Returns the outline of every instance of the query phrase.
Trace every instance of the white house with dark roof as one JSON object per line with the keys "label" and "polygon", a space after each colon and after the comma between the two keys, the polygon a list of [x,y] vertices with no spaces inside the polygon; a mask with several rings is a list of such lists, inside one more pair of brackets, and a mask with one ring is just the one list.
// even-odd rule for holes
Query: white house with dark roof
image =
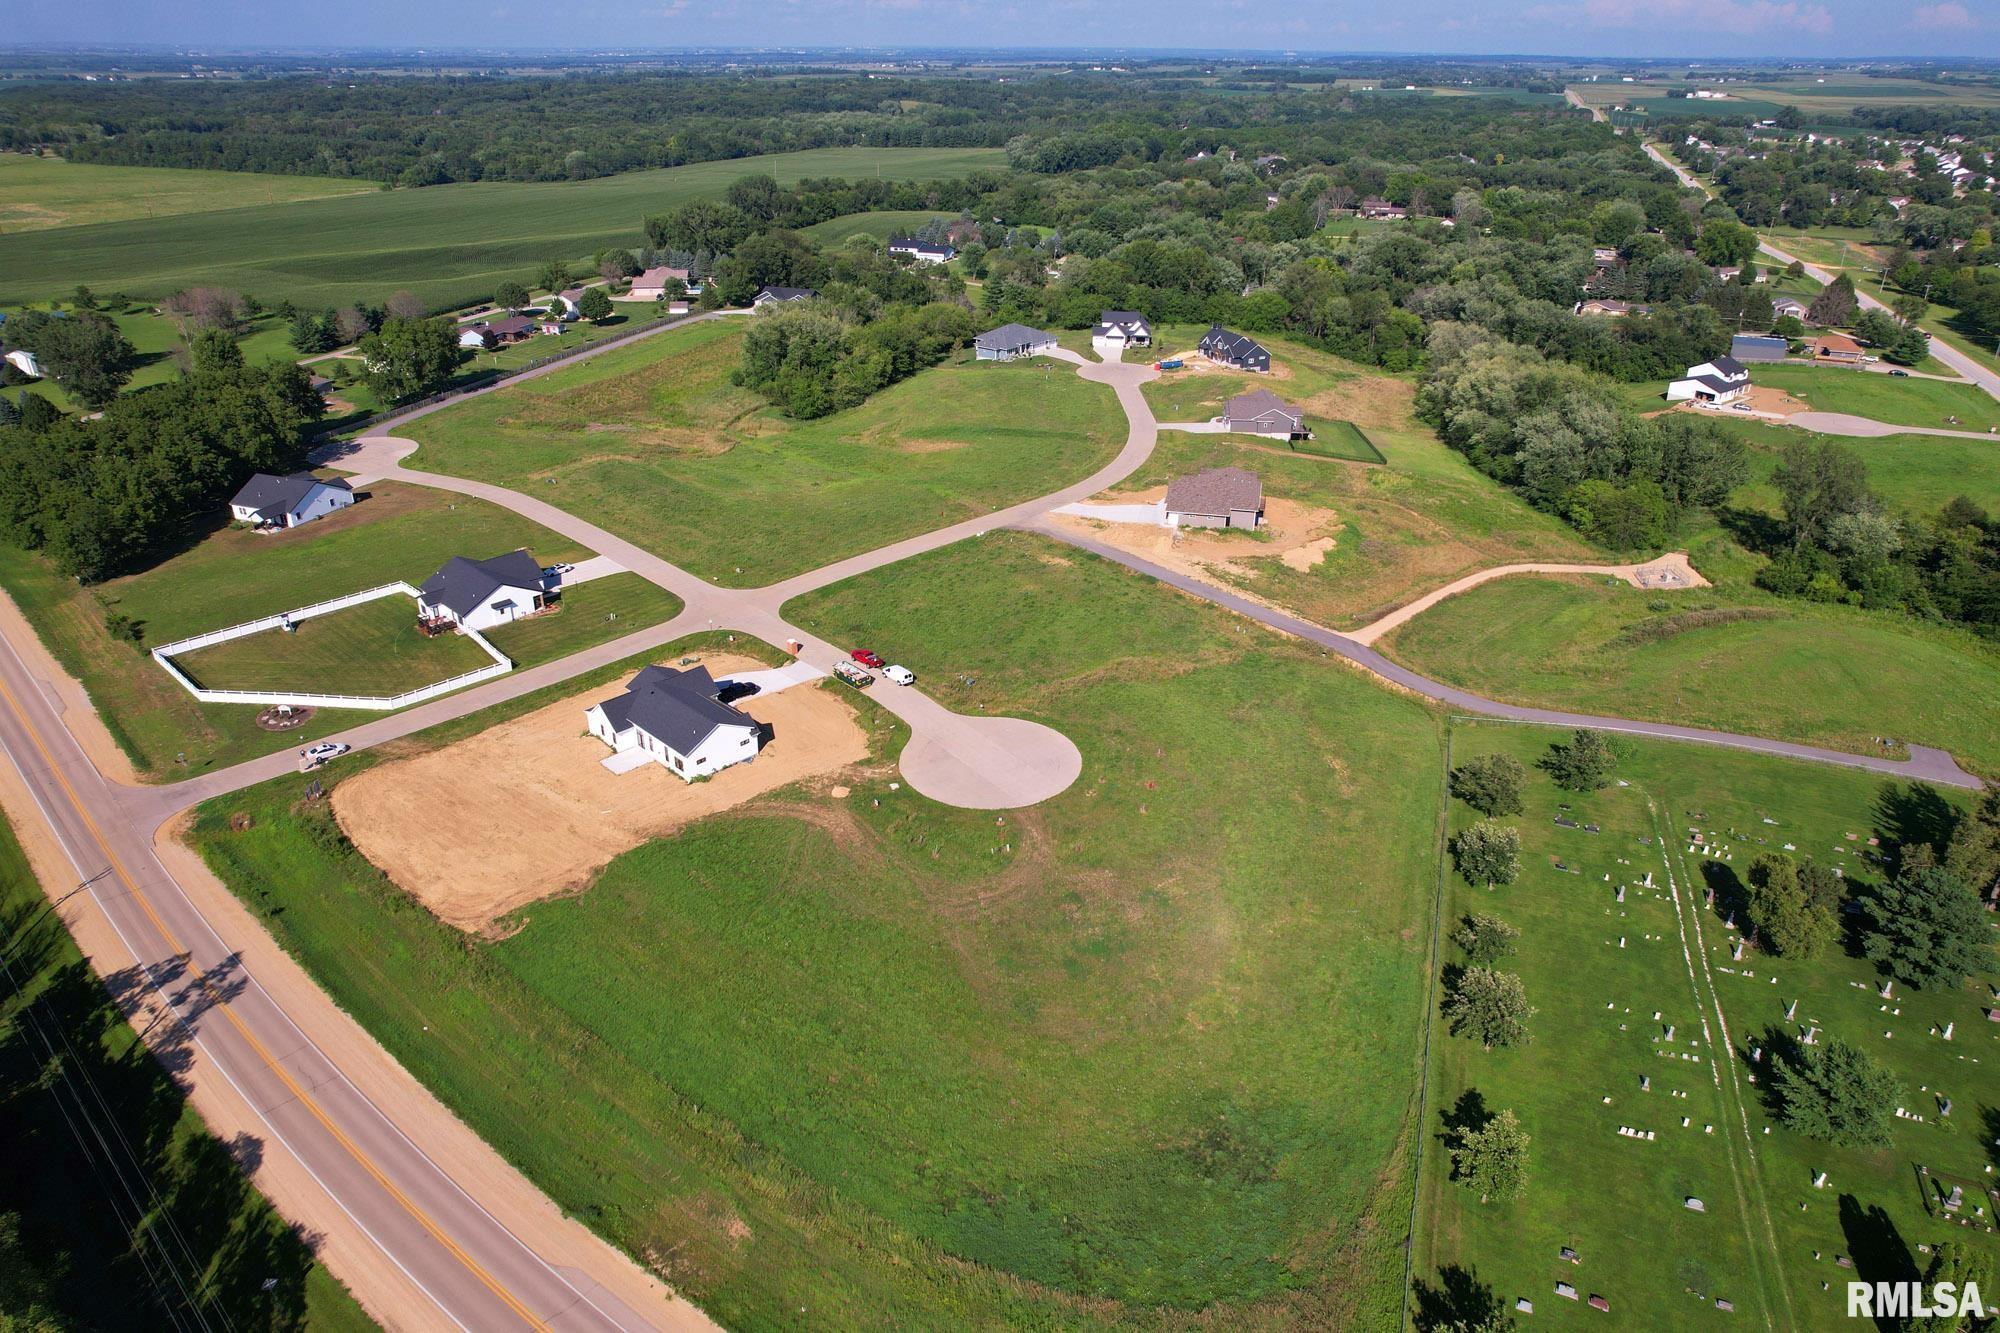
{"label": "white house with dark roof", "polygon": [[1669,383],[1666,396],[1669,402],[1693,401],[1718,405],[1727,405],[1742,400],[1750,386],[1749,370],[1730,356],[1723,355],[1689,368],[1684,376]]}
{"label": "white house with dark roof", "polygon": [[816,296],[815,289],[781,286],[766,286],[759,289],[753,298],[751,304],[752,308],[760,308],[776,304],[784,304],[796,301],[809,300]]}
{"label": "white house with dark roof", "polygon": [[761,724],[718,699],[718,685],[704,667],[679,670],[655,665],[642,668],[626,686],[624,694],[603,701],[585,710],[588,730],[619,754],[640,753],[689,782],[756,757],[764,733]]}
{"label": "white house with dark roof", "polygon": [[1009,323],[977,336],[974,341],[976,359],[1004,361],[1043,354],[1055,350],[1058,345],[1056,335],[1017,323]]}
{"label": "white house with dark roof", "polygon": [[1169,485],[1164,504],[1165,520],[1171,527],[1202,526],[1254,528],[1262,523],[1264,511],[1261,480],[1255,473],[1236,467],[1219,467],[1176,478]]}
{"label": "white house with dark roof", "polygon": [[952,245],[925,242],[907,238],[900,238],[889,241],[888,253],[893,256],[906,256],[918,262],[928,264],[940,264],[948,262],[956,256],[957,250]]}
{"label": "white house with dark roof", "polygon": [[1229,400],[1220,419],[1226,431],[1289,439],[1310,436],[1304,425],[1302,409],[1287,403],[1269,390],[1260,388],[1235,396]]}
{"label": "white house with dark roof", "polygon": [[1151,342],[1150,324],[1142,314],[1130,311],[1104,310],[1092,330],[1093,347],[1102,356],[1120,355],[1126,346],[1149,346]]}
{"label": "white house with dark roof", "polygon": [[475,630],[483,630],[534,614],[545,607],[546,576],[542,567],[524,548],[488,559],[476,560],[460,556],[453,557],[419,587],[418,616],[428,622],[444,622]]}
{"label": "white house with dark roof", "polygon": [[34,353],[24,348],[7,348],[0,356],[24,375],[39,379],[45,376]]}
{"label": "white house with dark roof", "polygon": [[231,500],[230,510],[233,520],[276,529],[291,528],[321,518],[353,504],[354,496],[348,481],[320,479],[307,471],[283,476],[255,473]]}
{"label": "white house with dark roof", "polygon": [[1269,352],[1259,343],[1245,335],[1232,332],[1213,324],[1200,341],[1198,350],[1211,361],[1238,369],[1260,372],[1269,372],[1271,364]]}

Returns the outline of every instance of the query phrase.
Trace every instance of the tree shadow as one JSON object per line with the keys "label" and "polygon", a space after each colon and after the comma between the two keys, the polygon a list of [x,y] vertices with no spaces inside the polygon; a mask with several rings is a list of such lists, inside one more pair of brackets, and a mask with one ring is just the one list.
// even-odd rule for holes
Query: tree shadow
{"label": "tree shadow", "polygon": [[[1879,1205],[1864,1207],[1853,1195],[1844,1193],[1839,1197],[1839,1219],[1856,1280],[1868,1282],[1909,1282],[1918,1280],[1921,1276],[1911,1252],[1891,1218]],[[1874,1320],[1882,1333],[1897,1333],[1901,1326],[1900,1319],[1883,1316]]]}
{"label": "tree shadow", "polygon": [[1412,1285],[1415,1303],[1411,1321],[1419,1333],[1446,1333],[1450,1330],[1492,1327],[1504,1317],[1504,1307],[1490,1286],[1479,1281],[1472,1269],[1453,1264],[1440,1268],[1435,1286],[1420,1278]]}
{"label": "tree shadow", "polygon": [[1905,849],[1926,844],[1942,856],[1961,818],[1959,811],[1933,787],[1924,783],[1901,784],[1892,782],[1883,785],[1876,798],[1874,813],[1876,829],[1892,865],[1900,860]]}
{"label": "tree shadow", "polygon": [[1714,511],[1721,526],[1740,544],[1750,550],[1766,555],[1783,550],[1789,544],[1783,522],[1779,517],[1765,512],[1723,505]]}
{"label": "tree shadow", "polygon": [[1713,894],[1715,916],[1724,920],[1735,918],[1740,928],[1749,930],[1747,887],[1731,865],[1710,859],[1701,862],[1701,873],[1707,887]]}
{"label": "tree shadow", "polygon": [[1461,1094],[1454,1105],[1440,1110],[1440,1119],[1444,1132],[1441,1137],[1448,1142],[1456,1142],[1462,1135],[1482,1129],[1494,1118],[1481,1092],[1475,1088],[1469,1088]]}

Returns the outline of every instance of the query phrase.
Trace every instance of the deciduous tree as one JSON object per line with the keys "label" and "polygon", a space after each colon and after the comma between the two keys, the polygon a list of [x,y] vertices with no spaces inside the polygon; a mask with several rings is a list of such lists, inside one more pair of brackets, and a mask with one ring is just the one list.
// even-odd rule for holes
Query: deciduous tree
{"label": "deciduous tree", "polygon": [[1452,1180],[1477,1195],[1481,1203],[1519,1194],[1523,1187],[1529,1159],[1530,1138],[1513,1111],[1503,1108],[1478,1127],[1459,1130],[1449,1148]]}
{"label": "deciduous tree", "polygon": [[1490,818],[1523,811],[1526,770],[1519,761],[1508,755],[1495,754],[1479,756],[1453,768],[1449,778],[1450,793]]}
{"label": "deciduous tree", "polygon": [[1481,820],[1458,833],[1452,841],[1452,851],[1459,873],[1470,884],[1491,887],[1498,884],[1510,884],[1517,878],[1519,870],[1520,835],[1518,830],[1491,820]]}
{"label": "deciduous tree", "polygon": [[1561,788],[1580,792],[1600,789],[1609,784],[1610,775],[1616,764],[1616,755],[1607,739],[1599,732],[1589,729],[1577,729],[1569,741],[1553,743],[1540,765]]}
{"label": "deciduous tree", "polygon": [[1523,985],[1518,975],[1474,965],[1457,974],[1445,998],[1443,1008],[1451,1033],[1475,1038],[1487,1049],[1516,1043],[1526,1036],[1526,1021],[1536,1011],[1528,1004]]}

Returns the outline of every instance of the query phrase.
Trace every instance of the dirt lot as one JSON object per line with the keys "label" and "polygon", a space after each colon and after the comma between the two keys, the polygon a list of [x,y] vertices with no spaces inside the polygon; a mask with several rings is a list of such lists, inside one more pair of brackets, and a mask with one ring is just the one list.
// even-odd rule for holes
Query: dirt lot
{"label": "dirt lot", "polygon": [[[739,702],[739,709],[773,728],[773,737],[754,760],[722,771],[706,781],[688,784],[654,763],[618,776],[601,766],[609,748],[584,732],[584,710],[623,689],[622,680],[535,711],[438,751],[378,766],[335,785],[332,801],[339,823],[360,851],[442,920],[467,932],[489,931],[501,916],[539,899],[584,888],[610,859],[651,839],[804,778],[830,773],[867,757],[866,735],[832,682],[806,684]],[[764,664],[718,654],[702,661],[717,677]]]}
{"label": "dirt lot", "polygon": [[[1265,522],[1259,531],[1269,535],[1265,541],[1232,530],[1193,528],[1180,530],[1148,525],[1104,522],[1080,516],[1055,514],[1054,522],[1180,572],[1243,593],[1244,576],[1252,574],[1248,561],[1276,559],[1293,569],[1304,571],[1324,561],[1336,542],[1329,534],[1338,516],[1331,510],[1267,496]],[[1167,487],[1157,486],[1143,490],[1092,497],[1102,503],[1143,503],[1163,498]]]}

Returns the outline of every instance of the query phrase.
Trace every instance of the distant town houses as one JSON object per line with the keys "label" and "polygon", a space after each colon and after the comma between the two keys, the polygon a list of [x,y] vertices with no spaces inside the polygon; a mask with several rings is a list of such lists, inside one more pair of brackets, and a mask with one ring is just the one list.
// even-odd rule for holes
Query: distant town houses
{"label": "distant town houses", "polygon": [[925,242],[909,238],[899,238],[889,241],[888,251],[891,256],[905,256],[917,262],[927,264],[940,264],[948,262],[956,256],[958,250],[950,244]]}
{"label": "distant town houses", "polygon": [[1260,388],[1229,398],[1220,420],[1226,430],[1233,433],[1244,433],[1282,439],[1306,438],[1311,435],[1304,422],[1302,409],[1286,402],[1270,391]]}
{"label": "distant town houses", "polygon": [[751,301],[752,309],[814,299],[817,294],[815,289],[800,287],[774,286],[766,286],[759,289]]}
{"label": "distant town houses", "polygon": [[1212,325],[1200,341],[1198,351],[1211,361],[1237,369],[1267,373],[1271,367],[1270,353],[1262,345],[1247,336],[1229,331],[1218,325]]}
{"label": "distant town houses", "polygon": [[1730,405],[1743,400],[1750,386],[1749,370],[1731,356],[1724,355],[1688,368],[1685,375],[1669,383],[1666,396],[1670,402],[1696,402],[1720,406]]}
{"label": "distant town houses", "polygon": [[1058,345],[1056,335],[1017,323],[1009,323],[977,336],[974,341],[976,359],[1004,361],[1044,354],[1055,349]]}
{"label": "distant town houses", "polygon": [[307,471],[283,476],[260,473],[254,474],[232,498],[229,506],[232,520],[272,531],[287,529],[322,518],[352,505],[355,498],[349,483],[338,479],[321,479]]}

